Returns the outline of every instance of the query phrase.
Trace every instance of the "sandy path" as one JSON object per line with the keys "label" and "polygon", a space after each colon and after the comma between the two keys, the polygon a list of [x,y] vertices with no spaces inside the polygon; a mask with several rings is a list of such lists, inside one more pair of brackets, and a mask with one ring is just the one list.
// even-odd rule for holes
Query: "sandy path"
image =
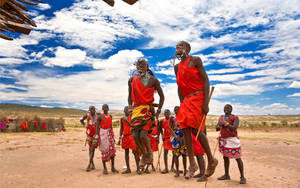
{"label": "sandy path", "polygon": [[[68,131],[63,133],[0,133],[0,164],[1,188],[20,187],[126,187],[204,187],[204,183],[199,183],[195,180],[185,180],[182,175],[178,178],[173,178],[173,172],[165,175],[155,172],[150,174],[138,175],[135,172],[135,164],[132,154],[130,157],[131,163],[131,167],[134,172],[129,175],[116,174],[102,175],[102,165],[100,162],[100,151],[96,152],[95,160],[96,164],[96,170],[91,172],[85,172],[88,160],[88,154],[87,147],[84,147],[84,139],[85,141],[84,129],[68,129]],[[243,158],[245,169],[245,175],[247,179],[247,185],[239,185],[239,172],[235,161],[231,159],[230,173],[232,181],[218,181],[216,178],[223,174],[223,163],[222,156],[217,152],[216,156],[219,160],[219,165],[214,175],[208,181],[207,187],[282,187],[300,188],[300,129],[276,129],[267,132],[263,130],[256,131],[246,130],[240,130],[240,134],[242,141]],[[124,151],[117,147],[116,166],[120,171],[125,164],[124,159]],[[210,140],[211,147],[214,148],[217,134],[212,130],[208,132]],[[157,157],[157,151],[154,156],[156,165]],[[116,137],[119,130],[115,129]]]}

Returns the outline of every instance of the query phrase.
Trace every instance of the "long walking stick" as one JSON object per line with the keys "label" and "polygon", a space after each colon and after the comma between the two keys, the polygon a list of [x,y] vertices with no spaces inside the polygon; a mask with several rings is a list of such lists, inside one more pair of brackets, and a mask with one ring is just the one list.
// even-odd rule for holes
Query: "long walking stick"
{"label": "long walking stick", "polygon": [[160,172],[161,169],[160,168],[160,157],[162,152],[163,146],[163,145],[162,143],[158,154],[158,161],[156,167],[157,170],[158,168]]}
{"label": "long walking stick", "polygon": [[[206,118],[206,115],[204,115],[203,117],[202,115],[201,123],[198,129],[197,136],[196,134],[196,139],[198,139],[199,134],[203,126],[205,118]],[[214,90],[214,86],[212,86],[209,96],[208,101],[208,105],[209,103],[211,98]]]}

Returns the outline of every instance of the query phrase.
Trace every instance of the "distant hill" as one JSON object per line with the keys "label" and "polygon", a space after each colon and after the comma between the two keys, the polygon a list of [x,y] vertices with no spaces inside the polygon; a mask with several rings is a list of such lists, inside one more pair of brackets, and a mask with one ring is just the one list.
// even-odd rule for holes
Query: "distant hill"
{"label": "distant hill", "polygon": [[87,111],[82,110],[67,108],[53,107],[55,108],[40,107],[25,105],[16,104],[12,104],[0,103],[0,113],[9,116],[16,116],[21,115],[19,116],[29,115],[48,116],[57,116],[81,116]]}

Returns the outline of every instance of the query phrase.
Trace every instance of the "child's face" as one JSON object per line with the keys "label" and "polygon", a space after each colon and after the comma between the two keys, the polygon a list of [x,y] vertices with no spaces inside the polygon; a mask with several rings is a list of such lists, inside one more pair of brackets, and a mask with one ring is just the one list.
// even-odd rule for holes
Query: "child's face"
{"label": "child's face", "polygon": [[164,115],[166,118],[169,118],[170,114],[170,111],[169,110],[165,110]]}
{"label": "child's face", "polygon": [[176,116],[179,110],[179,107],[175,107],[174,110],[174,114],[175,112]]}
{"label": "child's face", "polygon": [[227,104],[224,108],[224,113],[227,114],[231,114],[232,110],[233,109],[229,106]]}

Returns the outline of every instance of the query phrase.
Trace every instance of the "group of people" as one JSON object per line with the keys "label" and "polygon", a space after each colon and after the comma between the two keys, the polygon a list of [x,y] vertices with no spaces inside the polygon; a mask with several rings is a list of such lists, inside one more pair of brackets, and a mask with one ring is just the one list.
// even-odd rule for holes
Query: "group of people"
{"label": "group of people", "polygon": [[[159,136],[162,135],[163,143],[165,168],[161,173],[168,173],[168,152],[170,149],[173,153],[171,170],[175,172],[175,177],[179,177],[179,157],[182,156],[184,169],[183,173],[186,179],[194,177],[198,177],[200,181],[206,181],[207,178],[214,174],[218,161],[212,154],[206,134],[205,123],[206,115],[209,111],[209,91],[210,89],[209,80],[200,58],[196,56],[189,55],[191,48],[188,42],[182,41],[176,45],[175,55],[181,62],[173,67],[175,72],[178,88],[178,95],[181,105],[174,108],[175,117],[171,117],[171,112],[167,108],[164,112],[165,119],[158,120],[164,101],[164,95],[159,81],[153,74],[149,68],[147,60],[143,59],[139,59],[136,63],[137,73],[128,80],[128,106],[124,108],[125,117],[121,118],[120,122],[121,126],[118,144],[122,144],[122,148],[125,149],[125,158],[127,169],[122,173],[131,173],[129,162],[129,150],[131,149],[135,157],[137,169],[137,173],[149,172],[148,167],[151,166],[155,170],[153,163],[153,151],[158,151]],[[89,108],[89,113],[81,119],[82,125],[87,118],[87,141],[90,147],[89,151],[90,161],[86,171],[95,169],[93,159],[95,149],[98,145],[102,154],[102,159],[104,168],[103,173],[107,175],[107,170],[105,162],[111,160],[112,172],[118,172],[114,166],[114,159],[116,151],[114,144],[114,136],[112,128],[112,118],[108,113],[108,105],[102,105],[103,113],[96,113],[94,105]],[[217,179],[222,180],[226,180],[230,179],[229,172],[229,158],[236,158],[241,175],[240,183],[245,184],[246,180],[243,173],[243,163],[241,159],[241,153],[238,136],[236,130],[238,127],[238,117],[231,114],[232,108],[229,104],[224,107],[225,115],[220,117],[217,127],[217,130],[221,132],[219,140],[219,151],[224,155],[224,160],[225,174]],[[154,103],[154,94],[156,91],[159,96],[159,104]],[[206,169],[203,155],[206,153],[208,163]],[[186,157],[188,157],[190,166],[186,168]],[[200,173],[195,175],[199,165]],[[197,160],[198,166],[195,160],[195,155]]]}

